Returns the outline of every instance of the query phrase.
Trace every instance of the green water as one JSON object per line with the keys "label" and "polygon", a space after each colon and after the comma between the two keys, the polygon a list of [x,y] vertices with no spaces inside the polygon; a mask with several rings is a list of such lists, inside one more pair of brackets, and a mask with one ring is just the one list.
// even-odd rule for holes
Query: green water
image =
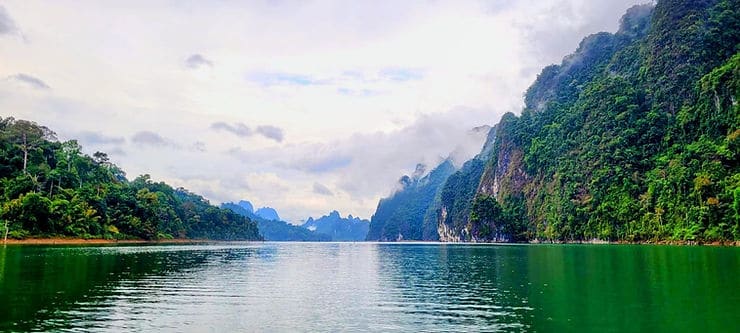
{"label": "green water", "polygon": [[123,246],[84,247],[18,246],[0,247],[0,331],[45,331],[244,332],[388,331],[491,332],[740,332],[740,249],[711,247],[558,245],[505,246],[446,244],[306,243],[239,243],[223,245]]}

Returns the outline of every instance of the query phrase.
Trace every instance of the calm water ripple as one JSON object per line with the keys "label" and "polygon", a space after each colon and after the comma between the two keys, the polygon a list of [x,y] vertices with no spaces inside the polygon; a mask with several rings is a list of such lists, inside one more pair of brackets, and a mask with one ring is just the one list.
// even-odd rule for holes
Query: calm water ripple
{"label": "calm water ripple", "polygon": [[606,332],[683,332],[708,331],[727,332],[736,330],[740,315],[737,305],[740,300],[740,250],[733,248],[705,248],[629,246],[513,246],[439,244],[314,243],[239,243],[211,245],[65,247],[33,246],[8,246],[0,249],[0,289],[4,303],[0,308],[0,331],[138,332],[281,332],[389,331],[418,332],[542,332],[565,331]]}

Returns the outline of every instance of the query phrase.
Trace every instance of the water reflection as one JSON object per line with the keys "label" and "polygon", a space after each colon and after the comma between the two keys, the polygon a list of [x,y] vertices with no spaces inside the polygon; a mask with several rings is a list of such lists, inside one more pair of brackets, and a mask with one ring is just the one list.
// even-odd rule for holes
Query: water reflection
{"label": "water reflection", "polygon": [[425,244],[384,244],[379,246],[381,260],[378,274],[384,278],[387,297],[378,304],[382,310],[403,314],[388,317],[398,319],[397,327],[415,327],[422,331],[445,331],[452,327],[460,331],[505,331],[526,329],[528,325],[526,319],[532,309],[515,293],[511,293],[508,286],[522,277],[510,273],[521,267],[523,263],[512,251],[513,247],[496,247]]}
{"label": "water reflection", "polygon": [[296,243],[238,243],[225,245],[70,247],[14,246],[0,249],[0,331],[175,331],[179,332],[266,331],[314,331],[537,332],[573,331],[594,332],[630,332],[731,331],[740,315],[736,305],[740,299],[740,258],[738,249],[631,246],[507,246],[448,244]]}
{"label": "water reflection", "polygon": [[138,294],[147,290],[140,282],[151,276],[165,278],[179,272],[190,274],[200,266],[216,258],[236,255],[242,257],[250,255],[253,249],[239,247],[238,251],[223,249],[206,249],[194,246],[69,247],[31,246],[9,246],[0,248],[0,292],[4,301],[0,305],[0,330],[27,331],[38,331],[83,328],[100,318],[101,314],[116,309],[107,301],[113,299],[124,299],[133,305],[147,298],[126,293],[125,285],[142,286]]}

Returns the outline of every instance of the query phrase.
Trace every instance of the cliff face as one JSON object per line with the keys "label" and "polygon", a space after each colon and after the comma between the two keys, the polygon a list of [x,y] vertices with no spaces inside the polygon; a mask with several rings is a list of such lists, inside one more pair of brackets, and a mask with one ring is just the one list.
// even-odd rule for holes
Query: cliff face
{"label": "cliff face", "polygon": [[427,210],[426,224],[436,226],[436,237],[428,238],[441,241],[464,241],[471,240],[469,225],[469,219],[472,200],[478,189],[487,162],[495,152],[499,124],[490,129],[480,154],[464,164],[461,169],[449,176],[441,188],[434,205]]}
{"label": "cliff face", "polygon": [[546,67],[525,94],[525,106],[520,115],[506,114],[491,132],[482,152],[446,178],[424,214],[424,239],[476,242],[542,240],[550,241],[601,240],[648,241],[671,240],[696,241],[730,241],[740,239],[740,97],[740,6],[740,0],[664,0],[655,5],[635,6],[626,12],[616,33],[598,33],[585,38],[574,53],[564,58],[561,64]]}
{"label": "cliff face", "polygon": [[[440,187],[455,169],[449,158],[442,163],[422,178],[423,166],[418,166],[416,175],[402,177],[399,181],[400,189],[388,198],[381,199],[375,213],[372,217],[366,239],[372,241],[429,240],[424,236],[433,237],[436,225],[425,224],[424,220],[428,209],[433,205]],[[433,231],[427,230],[431,227]]]}
{"label": "cliff face", "polygon": [[[737,239],[740,235],[738,211],[740,196],[737,156],[739,114],[740,14],[738,1],[660,1],[657,6],[636,6],[626,13],[616,34],[601,33],[586,37],[574,54],[564,58],[563,64],[546,67],[526,94],[526,106],[520,117],[507,114],[499,124],[494,152],[482,173],[476,194],[447,203],[440,226],[441,240],[493,241],[509,231],[511,238],[566,241],[598,239],[617,240],[655,240],[659,239],[702,240]],[[470,216],[451,216],[449,206],[472,205]]]}

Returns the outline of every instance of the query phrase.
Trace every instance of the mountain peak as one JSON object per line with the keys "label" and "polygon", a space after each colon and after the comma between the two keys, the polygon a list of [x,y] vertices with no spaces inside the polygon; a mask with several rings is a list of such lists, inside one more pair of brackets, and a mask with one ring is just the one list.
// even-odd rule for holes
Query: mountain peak
{"label": "mountain peak", "polygon": [[254,214],[267,220],[272,220],[279,221],[280,219],[278,214],[274,208],[268,207],[264,207],[257,209],[254,213]]}
{"label": "mountain peak", "polygon": [[250,213],[254,213],[254,210],[253,206],[250,201],[242,200],[240,200],[237,205],[243,208]]}

